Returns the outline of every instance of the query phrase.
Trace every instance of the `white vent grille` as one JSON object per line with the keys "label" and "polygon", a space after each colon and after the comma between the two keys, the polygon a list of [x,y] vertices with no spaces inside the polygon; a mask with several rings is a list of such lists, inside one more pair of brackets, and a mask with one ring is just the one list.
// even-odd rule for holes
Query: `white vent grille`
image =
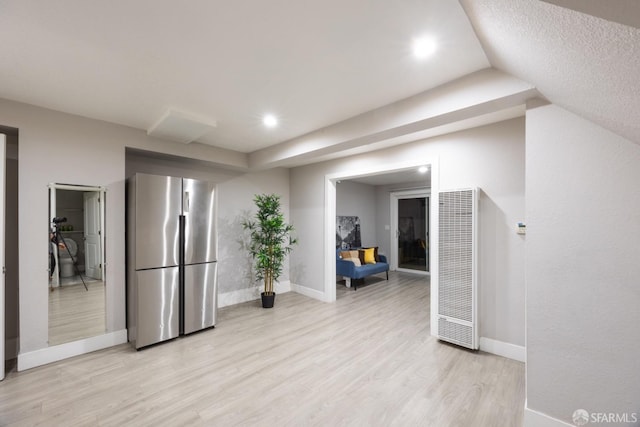
{"label": "white vent grille", "polygon": [[470,348],[477,349],[476,294],[476,248],[477,190],[467,190],[445,191],[439,193],[439,262],[438,307],[439,322],[438,329],[439,338]]}
{"label": "white vent grille", "polygon": [[468,343],[473,342],[473,327],[469,325],[465,325],[451,321],[441,316],[438,320],[438,334],[442,337],[446,337],[446,340],[463,346],[468,347]]}

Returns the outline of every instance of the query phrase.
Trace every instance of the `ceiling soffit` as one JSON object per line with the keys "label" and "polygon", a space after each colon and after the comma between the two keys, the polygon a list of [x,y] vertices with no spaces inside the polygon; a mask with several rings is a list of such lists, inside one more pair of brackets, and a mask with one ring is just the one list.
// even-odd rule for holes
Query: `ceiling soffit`
{"label": "ceiling soffit", "polygon": [[[369,112],[283,143],[249,154],[249,164],[251,168],[262,169],[279,166],[297,166],[339,156],[371,151],[444,133],[432,131],[437,130],[453,131],[493,122],[489,119],[479,122],[473,119],[484,116],[491,116],[496,122],[524,114],[524,109],[517,109],[529,100],[539,96],[537,90],[530,84],[493,69],[487,69],[472,74],[440,87]],[[450,127],[458,123],[466,123],[469,127]],[[509,110],[508,116],[497,113]]]}

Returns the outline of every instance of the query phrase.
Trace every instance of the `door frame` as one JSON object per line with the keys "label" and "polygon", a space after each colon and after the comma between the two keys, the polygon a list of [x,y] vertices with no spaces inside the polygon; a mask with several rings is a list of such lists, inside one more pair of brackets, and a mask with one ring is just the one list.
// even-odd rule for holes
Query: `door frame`
{"label": "door frame", "polygon": [[[102,220],[104,213],[102,209],[102,205],[105,197],[104,193],[99,191],[85,191],[83,195],[84,221],[84,230],[83,237],[84,235],[85,269],[85,275],[88,277],[104,281],[104,269],[102,265],[103,259],[102,253],[104,249],[102,240],[103,232],[103,220]],[[88,272],[89,267],[88,246],[88,225],[87,227],[88,219],[88,205],[87,201],[89,197],[97,197],[97,209],[100,220],[100,224],[97,224],[98,230],[98,245],[99,255],[97,261],[99,272],[99,277],[94,277],[98,275],[89,275]]]}
{"label": "door frame", "polygon": [[6,314],[5,305],[5,241],[5,201],[6,193],[5,188],[6,182],[6,134],[0,134],[0,380],[3,380],[5,376],[5,318]]}
{"label": "door frame", "polygon": [[399,235],[398,224],[398,200],[403,199],[426,198],[429,204],[426,214],[425,220],[428,224],[427,236],[428,240],[429,254],[431,247],[431,238],[432,234],[431,229],[431,189],[426,187],[408,190],[396,191],[390,192],[390,270],[410,273],[422,275],[430,275],[431,267],[431,260],[429,260],[429,271],[424,271],[400,268],[398,266],[398,239]]}
{"label": "door frame", "polygon": [[[399,163],[376,164],[364,168],[326,174],[325,179],[324,248],[324,292],[317,292],[324,302],[336,302],[336,256],[335,246],[336,224],[336,182],[342,179],[346,179],[401,171],[426,165],[430,167],[431,173],[431,192],[433,196],[437,195],[439,190],[439,156],[426,156]],[[430,283],[430,297],[431,335],[437,336],[438,269],[437,261],[438,257],[438,235],[432,233],[430,237],[431,249],[429,253],[431,274]],[[430,229],[438,230],[438,218],[439,208],[436,197],[430,197]]]}

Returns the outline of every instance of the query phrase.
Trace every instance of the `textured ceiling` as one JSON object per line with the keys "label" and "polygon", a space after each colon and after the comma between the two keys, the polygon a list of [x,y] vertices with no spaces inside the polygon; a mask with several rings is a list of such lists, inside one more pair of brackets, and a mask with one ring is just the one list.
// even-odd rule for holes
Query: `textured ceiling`
{"label": "textured ceiling", "polygon": [[[550,101],[591,120],[635,142],[640,144],[640,29],[537,0],[461,0],[491,63],[495,67],[533,84]],[[638,22],[640,11],[637,5],[633,11],[637,16],[627,22]],[[610,2],[600,2],[607,5],[602,7],[611,7]]]}
{"label": "textured ceiling", "polygon": [[[218,127],[197,141],[248,153],[293,138],[437,86],[490,65],[461,5],[455,1],[429,0],[374,1],[364,0],[308,2],[289,0],[257,1],[253,0],[176,2],[171,0],[105,1],[66,0],[50,1],[0,0],[0,38],[3,47],[0,59],[0,97],[147,130],[169,108],[216,122]],[[409,54],[412,38],[428,33],[438,40],[439,48],[435,56],[419,63]],[[281,117],[281,127],[267,131],[261,124],[261,116],[268,111]]]}
{"label": "textured ceiling", "polygon": [[637,0],[617,0],[613,1],[591,0],[540,0],[550,3],[575,10],[584,13],[611,21],[635,27],[640,29],[640,2]]}

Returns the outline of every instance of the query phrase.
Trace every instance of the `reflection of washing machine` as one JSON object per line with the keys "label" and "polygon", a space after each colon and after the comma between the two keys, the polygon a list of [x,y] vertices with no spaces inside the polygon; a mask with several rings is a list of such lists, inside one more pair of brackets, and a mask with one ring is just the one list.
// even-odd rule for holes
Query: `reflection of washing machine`
{"label": "reflection of washing machine", "polygon": [[60,277],[71,277],[75,275],[73,263],[71,256],[76,260],[77,252],[78,248],[76,242],[70,237],[63,237],[62,239],[67,249],[59,248]]}

